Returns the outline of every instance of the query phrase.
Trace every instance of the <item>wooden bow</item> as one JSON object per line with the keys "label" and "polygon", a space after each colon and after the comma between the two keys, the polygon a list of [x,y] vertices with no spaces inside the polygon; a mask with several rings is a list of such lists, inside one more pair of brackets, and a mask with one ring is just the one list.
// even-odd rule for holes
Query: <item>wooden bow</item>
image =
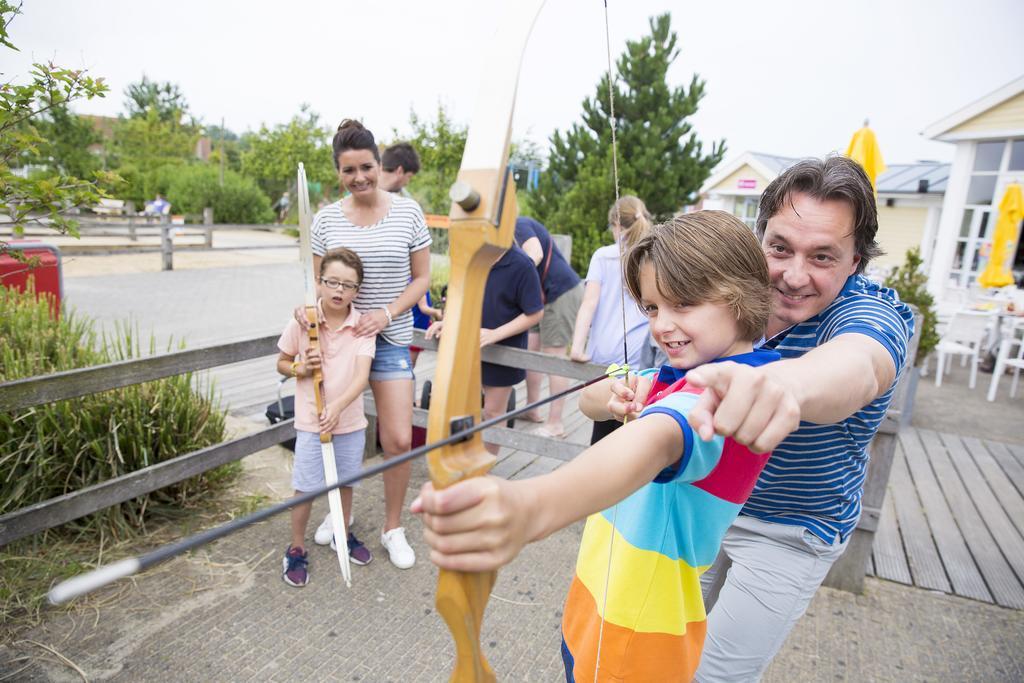
{"label": "wooden bow", "polygon": [[[452,186],[449,236],[450,272],[444,334],[440,340],[428,424],[427,440],[433,443],[478,423],[481,416],[481,386],[480,333],[484,288],[490,268],[512,244],[517,211],[514,182],[507,168],[512,117],[521,58],[532,26],[544,0],[523,0],[508,4],[505,16],[490,46],[491,52],[484,68],[484,80],[470,127],[457,182]],[[450,681],[465,682],[494,681],[496,676],[482,653],[479,640],[484,612],[497,572],[468,573],[440,570],[435,604],[453,635],[457,652]],[[496,461],[485,449],[479,432],[467,440],[431,452],[427,457],[431,480],[438,489],[470,477],[484,475]]]}
{"label": "wooden bow", "polygon": [[[304,308],[308,326],[309,351],[320,350],[316,284],[319,279],[319,273],[314,273],[311,239],[312,213],[309,202],[308,187],[304,166],[300,161],[297,173],[297,192],[300,238],[300,256],[304,278]],[[332,532],[342,575],[347,587],[351,587],[351,574],[348,552],[346,523],[339,490],[335,488],[328,493]],[[321,453],[326,485],[337,484],[338,478],[331,432],[322,432],[320,436]],[[323,413],[326,402],[322,366],[323,356],[321,353],[321,366],[314,370],[312,381],[318,419]]]}

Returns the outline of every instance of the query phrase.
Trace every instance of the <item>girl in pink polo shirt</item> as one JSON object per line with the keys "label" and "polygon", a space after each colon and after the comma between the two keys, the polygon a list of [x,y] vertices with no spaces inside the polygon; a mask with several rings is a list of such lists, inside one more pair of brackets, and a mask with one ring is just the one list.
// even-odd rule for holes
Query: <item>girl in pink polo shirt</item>
{"label": "girl in pink polo shirt", "polygon": [[[358,473],[361,467],[367,425],[362,395],[368,384],[371,363],[375,352],[376,336],[357,337],[354,331],[360,316],[351,306],[363,279],[363,264],[353,251],[342,248],[325,253],[320,262],[319,285],[321,323],[319,327],[319,350],[309,350],[308,332],[292,318],[278,341],[280,352],[276,367],[282,375],[296,377],[295,414],[296,441],[292,483],[297,495],[325,486],[325,479],[319,434],[331,432],[339,479]],[[300,587],[308,583],[308,554],[305,548],[305,533],[312,506],[311,502],[291,508],[291,542],[284,556],[282,578],[288,585]],[[350,559],[354,564],[365,565],[373,559],[370,552],[350,531],[347,540]],[[316,368],[322,368],[325,406],[318,416],[312,376]],[[340,490],[345,518],[350,518],[353,492],[352,487],[344,487]]]}

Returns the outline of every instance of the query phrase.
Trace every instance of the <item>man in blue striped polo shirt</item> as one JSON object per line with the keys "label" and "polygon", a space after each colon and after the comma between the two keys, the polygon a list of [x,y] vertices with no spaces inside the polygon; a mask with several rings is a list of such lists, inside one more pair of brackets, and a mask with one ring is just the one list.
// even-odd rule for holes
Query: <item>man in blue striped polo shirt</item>
{"label": "man in blue striped polo shirt", "polygon": [[893,291],[874,284],[861,274],[870,260],[881,253],[876,242],[877,212],[873,189],[862,169],[848,158],[834,157],[804,160],[787,169],[767,187],[761,198],[757,228],[768,263],[773,290],[773,310],[766,332],[765,346],[777,350],[784,360],[757,368],[726,363],[703,366],[688,373],[690,383],[708,387],[688,419],[705,440],[715,432],[749,446],[754,452],[773,452],[749,499],[724,540],[718,562],[701,578],[707,592],[727,557],[732,563],[716,601],[709,595],[708,633],[697,681],[757,681],[811,601],[833,562],[841,555],[859,517],[868,457],[867,448],[889,405],[913,329],[912,313]]}

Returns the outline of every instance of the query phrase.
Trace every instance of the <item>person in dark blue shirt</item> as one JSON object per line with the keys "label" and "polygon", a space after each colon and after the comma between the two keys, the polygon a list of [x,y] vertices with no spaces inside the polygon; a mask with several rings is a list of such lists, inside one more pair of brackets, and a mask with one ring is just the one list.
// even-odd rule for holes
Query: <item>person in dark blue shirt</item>
{"label": "person in dark blue shirt", "polygon": [[[518,217],[515,228],[515,241],[534,262],[541,283],[544,300],[544,315],[538,328],[530,332],[528,349],[566,357],[568,347],[571,343],[577,315],[583,300],[584,288],[582,281],[556,246],[552,237],[544,225],[530,217]],[[565,435],[562,417],[564,400],[551,402],[547,420],[538,432],[542,435],[561,438]],[[537,372],[527,372],[527,401],[531,403],[540,398],[542,374]],[[552,395],[568,388],[570,379],[555,375],[549,375],[549,390]],[[537,422],[544,421],[538,413],[527,413],[524,418]]]}
{"label": "person in dark blue shirt", "polygon": [[[485,287],[480,336],[480,347],[497,344],[523,349],[527,348],[529,329],[541,321],[545,314],[540,280],[530,257],[514,244],[491,268]],[[490,419],[505,412],[512,388],[526,377],[526,370],[482,362],[482,382],[484,394],[483,419]],[[432,324],[424,336],[429,339],[440,334],[444,323],[440,321]],[[497,454],[499,447],[495,444],[484,443],[490,452]]]}

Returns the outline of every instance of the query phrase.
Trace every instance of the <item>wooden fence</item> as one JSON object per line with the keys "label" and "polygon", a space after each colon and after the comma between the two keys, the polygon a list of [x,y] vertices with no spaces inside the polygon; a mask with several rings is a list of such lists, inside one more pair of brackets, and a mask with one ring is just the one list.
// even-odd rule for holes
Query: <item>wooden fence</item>
{"label": "wooden fence", "polygon": [[[154,491],[277,444],[295,435],[291,419],[234,440],[182,455],[176,458],[0,516],[0,547],[12,541],[67,522]],[[12,412],[44,404],[269,355],[276,352],[277,335],[124,361],[0,384],[0,410]],[[915,334],[909,351],[908,368],[899,384],[891,406],[870,448],[871,460],[862,500],[862,516],[843,556],[834,565],[824,585],[860,593],[891,470],[899,425],[907,418],[902,408],[912,402],[907,389],[919,336]],[[483,361],[586,381],[605,372],[600,365],[575,363],[563,358],[501,346],[492,346],[480,350]],[[504,427],[494,427],[484,431],[484,439],[498,445],[568,461],[587,447]],[[428,411],[417,408],[413,412],[413,425],[426,427]],[[426,341],[418,331],[414,344],[423,348],[436,350],[437,341]],[[365,404],[368,417],[377,415],[372,397],[367,393]]]}
{"label": "wooden fence", "polygon": [[[45,501],[0,516],[0,546],[17,539],[67,522],[170,485],[277,444],[294,436],[293,422],[288,420],[245,436],[193,452]],[[276,354],[277,335],[124,361],[0,384],[0,411],[13,412],[56,401],[65,400],[185,373]],[[482,358],[490,362],[532,369],[576,379],[589,379],[602,373],[604,368],[591,364],[581,364],[543,354],[504,347],[482,348]],[[585,447],[517,431],[506,427],[493,427],[483,433],[487,440],[501,445],[529,450],[565,460],[571,459]],[[426,426],[427,411],[415,408],[413,424]],[[376,415],[375,405],[368,393],[365,410],[371,417]],[[424,348],[436,348],[436,342],[424,340],[418,335],[416,344]]]}

